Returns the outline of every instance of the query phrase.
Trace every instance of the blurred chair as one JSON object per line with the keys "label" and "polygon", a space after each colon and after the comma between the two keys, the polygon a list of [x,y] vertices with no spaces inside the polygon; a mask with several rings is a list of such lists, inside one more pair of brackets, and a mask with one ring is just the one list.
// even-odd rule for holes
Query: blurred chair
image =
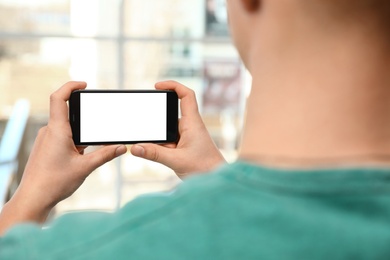
{"label": "blurred chair", "polygon": [[20,99],[16,101],[14,106],[10,117],[7,123],[2,137],[0,143],[0,210],[6,201],[7,194],[12,180],[15,176],[18,169],[18,156],[22,142],[26,127],[29,116],[30,108],[30,104],[28,100]]}

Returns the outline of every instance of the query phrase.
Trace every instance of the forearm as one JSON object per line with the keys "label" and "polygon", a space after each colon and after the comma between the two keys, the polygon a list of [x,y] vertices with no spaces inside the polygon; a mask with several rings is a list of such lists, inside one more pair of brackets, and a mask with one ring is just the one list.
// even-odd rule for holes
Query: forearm
{"label": "forearm", "polygon": [[0,214],[0,236],[3,236],[7,230],[14,226],[18,224],[29,222],[40,224],[44,223],[49,213],[50,213],[51,207],[41,206],[39,202],[31,202],[25,199],[17,194],[14,195],[10,201],[5,204]]}

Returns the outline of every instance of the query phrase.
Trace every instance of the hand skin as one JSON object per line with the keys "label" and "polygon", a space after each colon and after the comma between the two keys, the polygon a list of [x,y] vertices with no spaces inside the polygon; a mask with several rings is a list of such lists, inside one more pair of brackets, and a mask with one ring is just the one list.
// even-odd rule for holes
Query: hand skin
{"label": "hand skin", "polygon": [[175,171],[180,178],[184,178],[192,174],[209,171],[226,162],[224,158],[214,143],[205,126],[199,113],[194,91],[175,81],[158,82],[155,86],[156,89],[172,90],[178,94],[180,101],[181,117],[179,123],[179,132],[180,138],[177,144],[168,144],[160,145],[147,143],[143,144],[138,144],[131,147],[131,153],[136,156],[163,164]]}
{"label": "hand skin", "polygon": [[93,152],[84,155],[84,151],[85,147],[76,147],[73,142],[72,135],[68,119],[68,108],[66,102],[73,90],[82,89],[86,88],[86,83],[82,82],[68,82],[50,96],[50,118],[47,126],[43,127],[39,132],[32,151],[25,169],[21,183],[14,195],[9,202],[5,204],[0,215],[0,235],[3,235],[7,229],[18,223],[27,222],[43,223],[51,210],[56,204],[73,194],[80,186],[93,170],[105,163],[127,152],[126,146],[120,145],[105,146]]}

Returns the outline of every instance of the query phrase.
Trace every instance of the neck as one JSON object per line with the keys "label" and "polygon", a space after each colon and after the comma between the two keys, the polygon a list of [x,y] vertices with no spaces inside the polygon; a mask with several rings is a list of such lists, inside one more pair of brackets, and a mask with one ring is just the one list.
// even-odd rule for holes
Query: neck
{"label": "neck", "polygon": [[274,44],[274,48],[265,48],[267,52],[258,51],[253,53],[249,66],[253,79],[252,91],[247,103],[247,111],[245,128],[243,134],[240,157],[252,159],[260,158],[305,158],[309,159],[328,158],[359,157],[372,154],[390,154],[390,83],[387,75],[390,69],[388,45],[372,39],[365,34],[356,34],[352,32],[339,38],[305,37],[298,39],[284,39],[287,44],[283,46]]}

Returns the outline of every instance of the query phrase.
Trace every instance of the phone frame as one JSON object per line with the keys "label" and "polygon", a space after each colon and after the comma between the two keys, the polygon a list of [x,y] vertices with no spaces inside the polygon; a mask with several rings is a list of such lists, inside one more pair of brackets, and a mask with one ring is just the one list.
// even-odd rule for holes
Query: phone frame
{"label": "phone frame", "polygon": [[[178,96],[176,92],[169,90],[108,90],[86,89],[81,90],[76,90],[71,93],[68,103],[69,109],[69,120],[71,128],[73,140],[76,145],[81,146],[98,145],[121,144],[150,143],[176,143],[179,137],[178,128],[178,113],[179,105]],[[167,93],[167,136],[166,140],[148,140],[132,141],[130,140],[126,141],[120,140],[116,141],[90,142],[80,142],[80,94],[82,93]]]}

